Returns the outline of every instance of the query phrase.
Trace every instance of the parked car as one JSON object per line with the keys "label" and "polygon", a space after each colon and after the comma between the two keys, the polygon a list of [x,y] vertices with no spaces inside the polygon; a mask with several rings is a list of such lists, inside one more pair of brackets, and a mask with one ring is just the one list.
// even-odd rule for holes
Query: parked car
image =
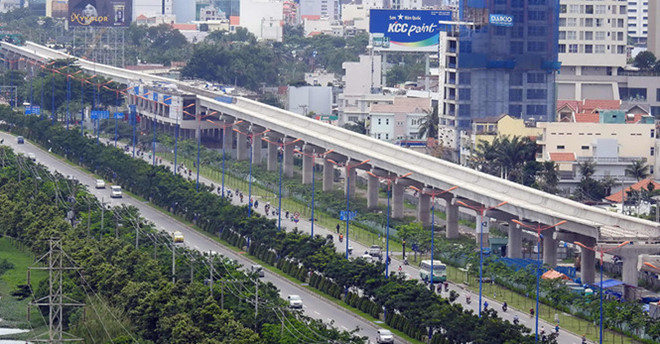
{"label": "parked car", "polygon": [[122,191],[121,186],[116,185],[112,185],[111,188],[111,198],[122,198]]}
{"label": "parked car", "polygon": [[386,329],[379,329],[377,332],[377,342],[378,344],[385,343],[394,343],[394,339],[393,335],[391,331]]}
{"label": "parked car", "polygon": [[17,139],[17,143],[20,144],[24,144],[24,137],[22,136],[18,136]]}
{"label": "parked car", "polygon": [[303,309],[303,303],[301,297],[298,295],[289,295],[287,298],[287,299],[289,303],[289,308]]}
{"label": "parked car", "polygon": [[253,265],[252,265],[250,270],[254,273],[257,273],[259,277],[264,277],[264,271],[262,266],[257,264]]}
{"label": "parked car", "polygon": [[95,187],[98,189],[105,189],[106,185],[103,179],[97,179],[96,182]]}

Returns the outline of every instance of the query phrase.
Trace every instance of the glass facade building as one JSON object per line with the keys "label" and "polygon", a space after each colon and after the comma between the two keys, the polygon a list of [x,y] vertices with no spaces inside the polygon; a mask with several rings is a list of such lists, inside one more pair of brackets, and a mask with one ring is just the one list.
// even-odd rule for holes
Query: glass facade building
{"label": "glass facade building", "polygon": [[442,124],[465,129],[470,127],[472,119],[508,114],[514,117],[537,121],[554,121],[556,99],[555,74],[559,68],[558,57],[558,0],[464,0],[459,16],[464,21],[475,25],[462,25],[447,33],[445,43],[440,45],[445,57],[444,94]]}

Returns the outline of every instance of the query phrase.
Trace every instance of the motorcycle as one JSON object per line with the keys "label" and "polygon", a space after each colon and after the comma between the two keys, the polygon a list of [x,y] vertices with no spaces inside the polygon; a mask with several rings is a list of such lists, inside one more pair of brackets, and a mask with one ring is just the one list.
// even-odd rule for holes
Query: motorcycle
{"label": "motorcycle", "polygon": [[343,237],[341,234],[339,237],[339,241],[340,243],[343,242]]}
{"label": "motorcycle", "polygon": [[466,296],[466,303],[469,304],[471,303],[471,296]]}
{"label": "motorcycle", "polygon": [[507,304],[505,302],[502,306],[503,313],[504,312],[506,312],[508,308]]}
{"label": "motorcycle", "polygon": [[405,258],[403,260],[403,264],[405,265],[409,265],[408,260],[409,259]]}

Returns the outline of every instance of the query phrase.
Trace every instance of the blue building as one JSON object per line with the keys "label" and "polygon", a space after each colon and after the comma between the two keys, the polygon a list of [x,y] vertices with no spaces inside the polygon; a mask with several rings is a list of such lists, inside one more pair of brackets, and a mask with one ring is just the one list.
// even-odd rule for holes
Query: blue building
{"label": "blue building", "polygon": [[555,73],[559,70],[558,55],[558,0],[464,0],[459,15],[463,22],[474,22],[474,26],[463,25],[447,32],[447,36],[440,48],[444,51],[444,66],[441,70],[444,87],[441,124],[461,130],[469,129],[472,119],[508,114],[516,118],[537,121],[554,121],[556,96],[555,85]]}

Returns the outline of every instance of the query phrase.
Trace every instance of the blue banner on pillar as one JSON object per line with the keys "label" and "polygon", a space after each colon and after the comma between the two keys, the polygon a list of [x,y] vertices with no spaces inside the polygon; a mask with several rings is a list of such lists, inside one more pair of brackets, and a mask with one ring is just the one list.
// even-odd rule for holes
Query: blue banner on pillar
{"label": "blue banner on pillar", "polygon": [[114,118],[117,119],[124,119],[124,113],[122,112],[115,112],[113,115]]}

